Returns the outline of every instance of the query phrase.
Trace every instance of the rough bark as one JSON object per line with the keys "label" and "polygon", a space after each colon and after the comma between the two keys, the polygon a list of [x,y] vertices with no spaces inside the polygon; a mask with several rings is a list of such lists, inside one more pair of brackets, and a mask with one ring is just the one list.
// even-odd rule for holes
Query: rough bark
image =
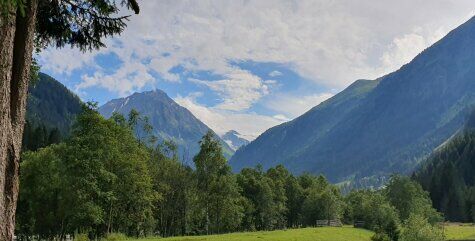
{"label": "rough bark", "polygon": [[0,91],[0,155],[0,240],[3,241],[13,240],[14,235],[16,204],[18,196],[19,180],[18,175],[22,138],[25,114],[28,84],[30,75],[30,69],[32,58],[33,44],[36,16],[37,0],[30,0],[26,2],[24,15],[17,13],[14,9],[10,9],[7,14],[0,16]]}

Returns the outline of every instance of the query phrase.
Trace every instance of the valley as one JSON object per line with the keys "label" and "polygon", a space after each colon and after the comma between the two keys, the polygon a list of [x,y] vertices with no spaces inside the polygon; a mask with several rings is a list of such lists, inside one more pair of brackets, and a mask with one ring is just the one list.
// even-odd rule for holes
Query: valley
{"label": "valley", "polygon": [[475,22],[473,1],[421,0],[416,4],[409,0],[380,2],[372,1],[345,2],[320,0],[310,1],[169,1],[1,0],[0,5],[0,206],[0,241],[179,241],[183,240],[236,241],[460,241],[475,240]]}

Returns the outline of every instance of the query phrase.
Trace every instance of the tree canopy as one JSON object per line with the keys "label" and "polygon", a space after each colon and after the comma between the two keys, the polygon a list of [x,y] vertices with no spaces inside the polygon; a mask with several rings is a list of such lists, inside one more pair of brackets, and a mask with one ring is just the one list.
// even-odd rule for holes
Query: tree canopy
{"label": "tree canopy", "polygon": [[261,166],[244,169],[234,175],[223,155],[219,141],[210,130],[200,141],[201,151],[194,157],[194,166],[188,166],[179,160],[175,143],[167,141],[158,145],[134,137],[134,130],[140,126],[141,114],[133,110],[128,119],[116,113],[106,121],[95,109],[95,105],[89,103],[78,117],[71,135],[59,143],[24,153],[23,157],[19,208],[17,214],[17,232],[19,239],[26,239],[34,235],[44,238],[64,237],[64,235],[82,233],[91,238],[95,238],[117,232],[133,236],[158,235],[165,237],[178,235],[213,234],[237,231],[272,230],[294,227],[314,227],[318,220],[340,220],[347,225],[363,221],[363,227],[377,232],[372,240],[387,240],[396,241],[411,232],[410,225],[416,223],[426,228],[429,236],[439,231],[432,223],[441,220],[441,216],[433,209],[427,192],[417,183],[407,177],[393,176],[385,189],[377,190],[354,190],[343,196],[339,187],[328,182],[325,177],[306,174],[295,176],[282,166],[277,166],[264,171]]}

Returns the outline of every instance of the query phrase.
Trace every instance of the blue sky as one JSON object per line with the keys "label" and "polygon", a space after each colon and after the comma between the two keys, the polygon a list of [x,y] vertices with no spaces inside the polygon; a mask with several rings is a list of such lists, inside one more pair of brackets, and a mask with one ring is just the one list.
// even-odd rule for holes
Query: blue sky
{"label": "blue sky", "polygon": [[97,51],[83,53],[74,49],[46,49],[38,57],[42,66],[42,71],[53,76],[79,95],[84,100],[93,100],[103,104],[109,100],[152,89],[162,89],[173,99],[188,109],[209,126],[221,134],[233,128],[251,140],[270,127],[292,119],[337,93],[357,79],[373,79],[397,69],[442,37],[449,31],[470,18],[474,14],[475,0],[412,0],[390,1],[371,0],[351,1],[312,0],[288,1],[271,0],[241,1],[236,0],[222,1],[167,0],[163,1],[142,1],[141,15],[132,17],[125,32],[119,36],[106,40],[107,47]]}

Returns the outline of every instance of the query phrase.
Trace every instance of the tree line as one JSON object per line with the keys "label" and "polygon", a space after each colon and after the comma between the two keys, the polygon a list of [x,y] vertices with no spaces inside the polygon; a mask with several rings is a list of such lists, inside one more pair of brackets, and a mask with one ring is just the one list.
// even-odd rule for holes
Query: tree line
{"label": "tree line", "polygon": [[433,225],[442,220],[442,216],[434,210],[428,193],[417,183],[406,177],[393,176],[385,189],[352,191],[343,197],[339,186],[329,183],[325,177],[308,174],[294,175],[281,165],[264,171],[262,167],[246,168],[234,174],[222,153],[220,143],[210,130],[200,141],[200,151],[194,158],[194,167],[188,166],[179,160],[176,145],[169,141],[157,145],[155,137],[143,135],[138,140],[134,135],[138,129],[144,133],[151,133],[147,120],[134,111],[126,117],[116,113],[109,119],[104,119],[96,110],[96,105],[88,104],[77,118],[71,134],[62,142],[32,151],[25,152],[22,157],[20,180],[21,184],[17,214],[16,233],[20,240],[28,240],[35,236],[45,239],[62,239],[68,234],[85,234],[91,239],[98,239],[112,233],[121,233],[131,236],[173,236],[215,234],[241,231],[272,230],[315,226],[318,220],[339,220],[349,225],[359,220],[363,227],[377,232],[373,240],[410,240],[406,234],[413,227],[431,229],[429,240],[438,240],[439,235]]}

